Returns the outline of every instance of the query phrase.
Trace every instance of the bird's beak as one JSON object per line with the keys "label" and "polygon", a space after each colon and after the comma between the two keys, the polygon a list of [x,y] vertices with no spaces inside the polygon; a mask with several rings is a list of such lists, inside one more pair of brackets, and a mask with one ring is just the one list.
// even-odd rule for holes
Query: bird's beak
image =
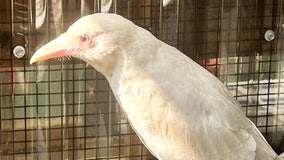
{"label": "bird's beak", "polygon": [[36,51],[36,53],[32,56],[30,60],[30,64],[37,62],[43,61],[46,60],[53,58],[62,57],[67,55],[67,43],[65,34],[62,34],[62,35],[46,44]]}

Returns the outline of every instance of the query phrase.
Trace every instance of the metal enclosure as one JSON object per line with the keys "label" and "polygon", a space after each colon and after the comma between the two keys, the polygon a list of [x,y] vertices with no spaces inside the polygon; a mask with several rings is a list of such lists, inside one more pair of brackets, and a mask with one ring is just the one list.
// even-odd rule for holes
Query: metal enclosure
{"label": "metal enclosure", "polygon": [[36,64],[30,65],[29,60],[36,49],[62,33],[75,21],[80,17],[88,14],[107,11],[119,14],[131,20],[136,24],[148,30],[161,40],[177,48],[210,71],[226,84],[232,93],[239,101],[245,114],[254,122],[269,142],[278,153],[284,152],[284,81],[284,37],[283,0],[172,0],[165,6],[163,0],[0,0],[0,7],[0,159],[7,160],[31,160],[96,159],[145,160],[155,159],[142,144],[129,125],[126,118],[116,102],[106,81],[102,75],[80,60],[69,58],[55,59]]}

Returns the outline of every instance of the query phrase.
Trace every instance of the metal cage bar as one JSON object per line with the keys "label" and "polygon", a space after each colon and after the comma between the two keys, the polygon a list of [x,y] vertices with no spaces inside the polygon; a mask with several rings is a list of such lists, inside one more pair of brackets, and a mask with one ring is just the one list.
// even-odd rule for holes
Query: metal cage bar
{"label": "metal cage bar", "polygon": [[[278,153],[283,152],[284,148],[282,137],[284,128],[284,112],[283,49],[283,4],[281,0],[266,1],[250,0],[246,1],[232,0],[172,0],[167,6],[163,6],[163,0],[114,0],[110,1],[96,0],[62,0],[58,1],[50,0],[2,0],[0,4],[0,109],[1,116],[0,131],[0,159],[131,159],[155,159],[144,146],[131,128],[113,96],[105,78],[91,67],[76,59],[64,59],[50,60],[37,65],[28,65],[29,59],[36,49],[66,30],[69,25],[83,15],[104,11],[107,2],[113,2],[108,11],[122,15],[153,33],[156,37],[177,48],[204,67],[226,84],[231,92],[241,104],[244,112],[257,126]],[[18,45],[23,46],[26,53],[24,57],[18,58],[13,55],[13,48]]]}

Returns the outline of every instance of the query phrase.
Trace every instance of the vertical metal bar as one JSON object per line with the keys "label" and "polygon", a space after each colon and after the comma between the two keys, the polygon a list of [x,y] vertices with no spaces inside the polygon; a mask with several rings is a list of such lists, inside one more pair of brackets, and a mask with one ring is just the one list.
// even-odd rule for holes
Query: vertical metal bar
{"label": "vertical metal bar", "polygon": [[[85,67],[83,67],[84,73],[83,71],[84,77],[84,92],[82,93],[84,96],[84,101],[83,105],[84,109],[84,158],[87,159],[90,157],[87,157],[87,125],[86,127],[87,123],[87,103],[86,105],[87,101],[87,94],[88,92],[87,87],[86,83],[87,85],[87,67],[86,65],[82,65]],[[74,138],[76,136],[73,136],[73,140]]]}
{"label": "vertical metal bar", "polygon": [[[280,124],[278,123],[280,115],[279,111],[280,107],[283,104],[280,104],[280,95],[282,94],[280,88],[281,90],[281,85],[284,83],[281,81],[282,67],[283,63],[282,58],[282,54],[277,52],[281,52],[283,47],[283,41],[280,37],[279,39],[281,27],[283,27],[283,2],[284,1],[280,0],[280,3],[278,5],[279,14],[279,18],[278,22],[279,24],[277,25],[276,34],[277,35],[275,44],[276,44],[276,54],[279,54],[279,58],[277,64],[278,62],[277,71],[278,84],[277,93],[277,101],[276,118],[276,133],[278,130],[278,126],[280,126]],[[277,46],[280,45],[280,47]],[[281,49],[278,49],[279,48]]]}
{"label": "vertical metal bar", "polygon": [[[133,1],[132,0],[128,0],[127,7],[127,11],[128,9],[127,13],[127,17],[128,19],[132,18],[133,14]],[[131,12],[132,15],[130,15]],[[130,9],[131,7],[131,11]]]}
{"label": "vertical metal bar", "polygon": [[101,0],[97,0],[97,8],[98,12],[101,12]]}
{"label": "vertical metal bar", "polygon": [[[260,80],[260,75],[261,71],[259,70],[258,70],[256,75],[256,73],[252,76],[253,80],[257,80],[257,85],[256,106],[255,105],[256,109],[256,114],[254,118],[255,118],[255,124],[257,127],[258,121],[257,115],[259,108],[259,94],[260,82],[259,84]],[[255,15],[255,23],[256,23],[255,27],[255,31],[257,31],[257,27],[259,20],[258,18],[260,13],[258,7],[259,5],[258,0],[255,0],[255,8],[256,6]],[[257,50],[260,49],[259,51],[261,54],[261,41],[256,41],[255,48],[253,49]],[[258,68],[260,68],[260,63],[258,63]],[[261,31],[259,34],[262,35]],[[259,25],[262,26],[263,26],[263,24]],[[263,9],[262,7],[261,11]],[[248,72],[251,73],[251,71]]]}
{"label": "vertical metal bar", "polygon": [[[35,27],[34,23],[35,21],[34,17],[35,11],[34,13],[35,5],[35,1],[33,0],[28,0],[28,2],[27,6],[28,6],[27,10],[28,18],[27,23],[26,21],[28,28],[27,26],[28,31],[27,34],[27,38],[25,37],[25,44],[26,53],[30,53],[31,51],[31,47],[32,47],[29,43],[31,39],[35,37],[35,36],[32,35],[32,32]],[[24,63],[23,64],[24,79],[23,77],[24,95],[26,96],[27,94],[27,78],[26,74],[27,74],[26,68],[27,60],[26,58],[23,58]],[[24,124],[25,132],[24,130],[25,138],[25,159],[28,159],[28,148],[27,139],[28,141],[27,122],[25,118],[24,120]],[[27,112],[26,107],[24,107],[24,114],[26,118],[27,116]],[[24,106],[28,106],[27,105],[27,100],[25,96],[24,101]]]}
{"label": "vertical metal bar", "polygon": [[[270,44],[269,61],[269,75],[268,80],[269,78],[268,85],[268,96],[267,94],[268,99],[266,111],[266,134],[268,131],[269,122],[268,124],[269,116],[270,101],[270,94],[271,82],[270,84],[272,77],[273,79],[272,74],[275,74],[273,73],[272,72],[272,56],[273,52],[277,53],[277,47],[275,47],[276,45],[276,41],[274,41]],[[278,4],[277,1],[279,0],[273,0],[272,13],[272,20],[271,25],[273,29],[277,29],[277,21],[276,21],[278,14],[279,16],[277,9]]]}
{"label": "vertical metal bar", "polygon": [[[222,30],[222,26],[223,10],[223,0],[219,0],[218,13],[218,22],[217,39],[218,43],[217,48],[217,56],[221,58],[224,58],[222,51],[224,43],[221,34]],[[220,67],[217,67],[216,65],[216,72],[218,76],[218,77],[222,82],[227,84],[227,78],[226,80],[227,74],[227,69],[225,68],[222,69],[226,69],[226,71],[224,71],[222,72],[226,74],[225,75],[224,77],[220,76],[222,75]],[[226,62],[228,65],[228,57],[230,56],[226,56]],[[227,31],[228,35],[227,37],[230,37],[230,31]],[[229,44],[226,46],[229,46],[230,41],[226,43]],[[231,12],[229,12],[229,15],[231,15]],[[230,27],[227,28],[230,29]],[[222,65],[221,63],[220,65]],[[230,25],[230,22],[229,23]]]}
{"label": "vertical metal bar", "polygon": [[198,60],[199,60],[198,50],[197,48],[198,42],[197,44],[198,40],[198,32],[197,34],[198,29],[199,25],[198,27],[198,23],[197,19],[198,15],[197,11],[198,9],[197,5],[198,7],[197,2],[199,0],[193,0],[194,2],[194,16],[193,20],[194,24],[194,32],[193,34],[194,38],[194,42],[193,47],[194,45],[194,52],[193,50],[194,54],[194,58]]}
{"label": "vertical metal bar", "polygon": [[[32,37],[31,35],[32,31],[32,27],[34,27],[33,22],[33,14],[34,14],[33,10],[34,6],[33,7],[33,2],[34,1],[30,0],[28,2],[28,13],[29,21],[27,22],[28,26],[28,37],[26,42],[25,40],[25,45],[26,53],[29,53],[31,50],[31,45],[29,45],[29,41]],[[27,152],[28,145],[27,144],[27,122],[28,121],[24,120],[25,124],[25,147],[26,151],[25,155],[25,159],[28,159]],[[24,83],[23,81],[24,89],[24,95],[26,95],[26,77],[26,59],[24,59]],[[27,106],[26,99],[25,97],[24,100],[24,106]],[[26,118],[27,116],[26,112],[26,107],[24,107],[25,115]]]}
{"label": "vertical metal bar", "polygon": [[236,78],[236,97],[240,96],[238,95],[239,85],[239,78],[240,62],[241,59],[240,54],[240,45],[241,37],[240,35],[241,31],[242,19],[241,6],[239,0],[237,0],[237,14],[236,12],[237,16],[237,37],[236,42],[237,40],[236,46],[237,56],[236,54],[237,60],[237,66],[236,75],[237,73]]}
{"label": "vertical metal bar", "polygon": [[117,0],[113,0],[114,13],[117,13]]}
{"label": "vertical metal bar", "polygon": [[160,0],[159,11],[159,33],[158,37],[161,39],[163,39],[163,17],[162,19],[163,15],[163,0]]}
{"label": "vertical metal bar", "polygon": [[[50,4],[49,2],[51,1],[47,0],[46,1],[46,16],[47,30],[48,34],[47,37],[49,41],[50,37],[50,27],[51,29],[50,24],[51,20],[50,13],[49,14],[50,10],[47,8],[50,8]],[[49,151],[50,151],[49,155],[49,159],[51,160],[53,159],[52,156],[52,145],[51,141],[52,133],[52,129],[50,128],[48,130],[49,134],[48,132],[49,137],[48,138],[49,142],[48,146],[49,144]],[[52,107],[48,106],[48,119],[49,127],[51,126],[52,122],[51,115],[51,108]],[[38,82],[36,86],[37,88],[37,92],[36,92],[37,97],[36,100],[38,105]],[[48,93],[48,99],[50,105],[50,96]]]}
{"label": "vertical metal bar", "polygon": [[[11,9],[10,7],[11,11],[11,15],[10,20],[11,24],[11,28],[12,38],[14,35],[14,22],[13,24],[14,20],[14,0],[10,0],[10,5]],[[12,40],[11,38],[11,45],[13,41]]]}
{"label": "vertical metal bar", "polygon": [[94,6],[93,7],[94,13],[95,13],[99,12],[97,10],[98,7],[97,6],[97,0],[94,0],[93,4]]}
{"label": "vertical metal bar", "polygon": [[[257,32],[257,28],[259,30],[258,35],[259,33],[259,38],[257,42],[256,40],[255,50],[258,50],[259,48],[259,53],[261,53],[263,52],[262,41],[260,41],[264,38],[262,38],[263,32],[262,28],[264,25],[264,12],[265,6],[263,1],[261,1],[255,0],[256,12],[255,10],[256,20],[256,25],[255,27]],[[256,119],[255,123],[257,127],[259,127],[258,124],[259,118],[258,114],[260,109],[259,108],[260,106],[259,101],[261,84],[260,81],[262,79],[261,62],[257,64],[257,65],[259,69],[255,71],[258,73],[253,75],[253,79],[257,79],[257,90],[258,88],[257,95],[257,100],[256,105],[257,103],[256,110],[256,114],[255,119]],[[265,127],[265,133],[267,133],[267,127]],[[266,103],[267,107],[269,106]],[[255,75],[256,75],[258,76],[256,77]],[[269,88],[269,83],[268,86]],[[268,99],[269,101],[269,96]]]}
{"label": "vertical metal bar", "polygon": [[[100,115],[98,105],[97,96],[95,96],[95,100],[94,103],[95,101],[96,112],[97,122],[96,129],[97,131],[100,127],[100,120],[99,122]],[[99,151],[100,148],[99,145],[100,132],[98,131],[96,135],[95,133],[96,143],[96,150],[95,148],[96,155],[96,159],[97,159],[100,157],[98,156],[100,152]],[[95,79],[94,79],[96,83],[95,84],[95,89],[96,93],[94,94],[98,94],[98,73],[99,72],[95,71]]]}
{"label": "vertical metal bar", "polygon": [[111,140],[112,136],[111,138],[112,134],[112,117],[113,119],[112,115],[113,116],[112,112],[112,108],[111,99],[112,101],[111,94],[111,89],[112,88],[108,87],[108,121],[107,128],[108,126],[107,131],[107,145],[108,149],[107,150],[107,157],[109,158],[111,157],[111,153],[110,152],[112,147]]}
{"label": "vertical metal bar", "polygon": [[[11,30],[12,36],[13,38],[15,34],[14,25],[14,2],[15,1],[11,0],[11,20],[10,18],[11,24]],[[13,131],[12,129],[13,134],[12,143],[13,141],[12,145],[13,151],[12,151],[14,154],[15,150],[14,137],[15,137],[14,133],[13,129],[14,131],[14,120],[13,122],[14,114],[14,103],[12,99],[12,111],[13,109],[12,117],[11,122],[12,120],[12,127]],[[13,62],[13,58],[11,55],[10,63],[11,73],[12,75],[12,71],[14,60]],[[11,50],[13,46],[12,47],[13,43],[13,39],[11,37]],[[13,91],[13,87],[11,87],[11,93],[15,92]],[[13,155],[13,160],[15,159],[15,155]],[[11,95],[12,98],[15,95]]]}
{"label": "vertical metal bar", "polygon": [[176,41],[177,47],[178,49],[180,45],[179,42],[179,37],[180,27],[179,29],[180,23],[180,11],[181,13],[180,8],[180,0],[177,0],[176,3],[176,11],[177,9],[176,13],[177,11],[176,18],[177,27],[176,30],[176,37],[177,43]]}
{"label": "vertical metal bar", "polygon": [[201,34],[205,37],[206,35],[205,42],[201,42],[205,44],[204,46],[205,50],[204,48],[205,53],[204,53],[205,55],[203,59],[205,64],[204,64],[206,69],[208,70],[208,67],[210,67],[210,63],[208,66],[208,62],[210,58],[210,56],[208,52],[208,33],[209,35],[208,31],[209,27],[208,29],[209,23],[208,12],[207,12],[208,10],[208,0],[205,0],[207,1],[203,1],[205,2],[207,6],[204,6],[204,12],[206,12],[208,13],[203,13],[205,14],[204,16],[206,23],[206,31],[200,31],[203,32],[207,32],[203,34]]}

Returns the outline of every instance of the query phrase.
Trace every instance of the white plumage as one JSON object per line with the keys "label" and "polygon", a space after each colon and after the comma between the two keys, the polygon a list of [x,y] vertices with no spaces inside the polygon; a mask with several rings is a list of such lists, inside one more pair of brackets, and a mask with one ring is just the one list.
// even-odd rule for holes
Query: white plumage
{"label": "white plumage", "polygon": [[240,105],[230,94],[224,85],[210,73],[176,49],[155,38],[151,33],[135,25],[130,21],[120,16],[113,14],[95,14],[81,18],[76,22],[62,35],[39,49],[31,59],[31,63],[56,57],[69,55],[84,60],[105,75],[116,98],[126,114],[134,130],[153,155],[162,160],[231,160],[271,160],[280,159],[263,137],[252,122],[247,119],[240,109]]}

